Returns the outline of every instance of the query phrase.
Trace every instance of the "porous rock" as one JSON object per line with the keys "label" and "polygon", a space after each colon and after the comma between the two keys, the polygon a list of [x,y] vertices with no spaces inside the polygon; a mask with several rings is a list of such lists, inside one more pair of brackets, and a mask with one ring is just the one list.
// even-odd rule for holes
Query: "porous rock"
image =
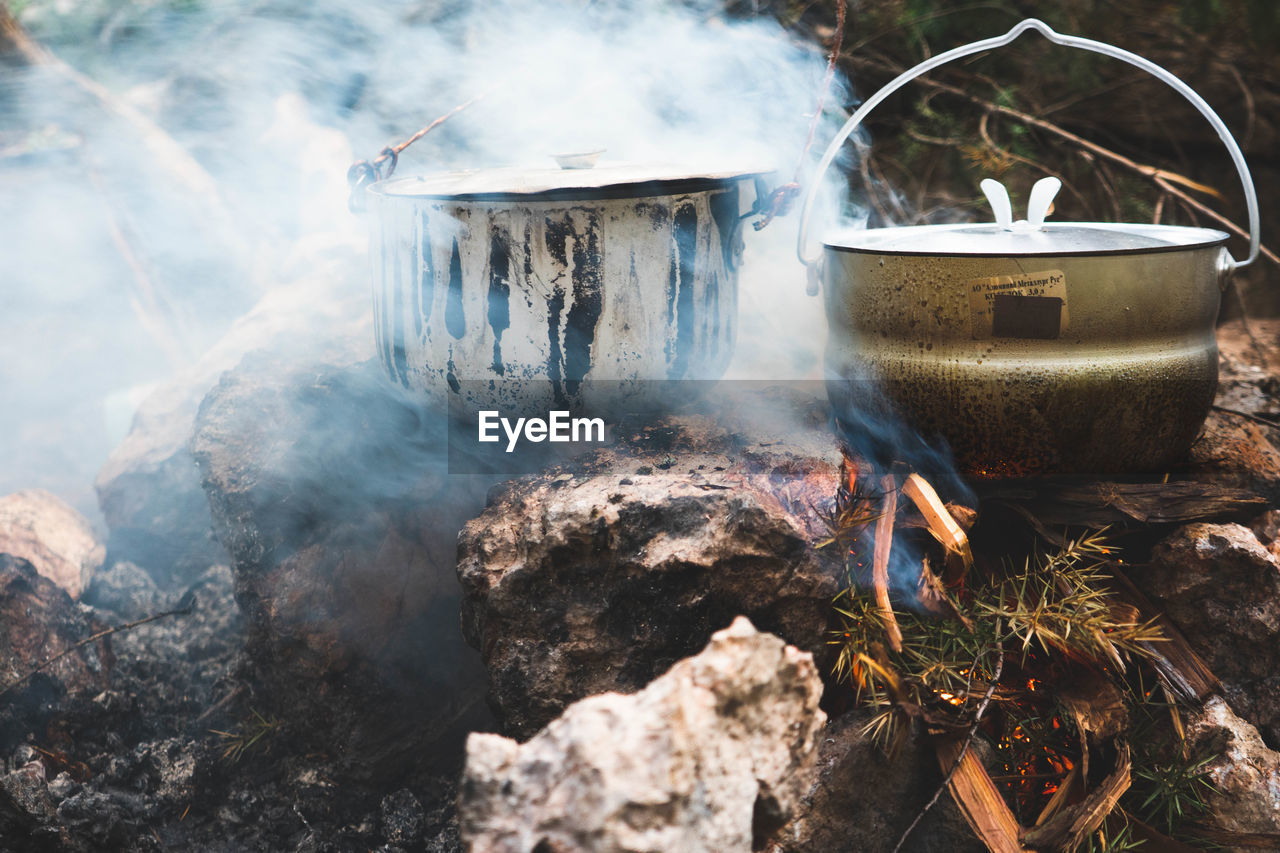
{"label": "porous rock", "polygon": [[[445,470],[442,427],[402,389],[389,383],[377,363],[340,367],[311,364],[286,367],[264,354],[252,355],[223,377],[201,405],[192,444],[218,535],[231,556],[236,600],[245,618],[246,651],[265,700],[276,712],[307,721],[306,734],[348,757],[353,774],[389,772],[424,760],[424,752],[482,703],[484,675],[476,655],[462,641],[457,619],[460,593],[454,571],[457,531],[482,505],[482,494],[450,482]],[[461,732],[453,754],[461,759]]]}
{"label": "porous rock", "polygon": [[1239,321],[1226,324],[1218,330],[1219,359],[1219,382],[1215,405],[1221,407],[1211,412],[1190,453],[1190,474],[1195,479],[1232,487],[1247,488],[1268,498],[1273,506],[1280,502],[1280,430],[1247,418],[1252,416],[1275,422],[1280,418],[1276,402],[1280,384],[1280,347],[1276,346],[1280,324],[1273,321],[1253,321],[1256,328],[1246,329]]}
{"label": "porous rock", "polygon": [[78,598],[89,582],[94,571],[102,564],[105,552],[87,521],[82,515],[50,493],[42,490],[24,490],[0,498],[0,554],[6,554],[28,561],[40,575],[52,581],[74,598]]}
{"label": "porous rock", "polygon": [[1280,755],[1265,744],[1255,727],[1238,717],[1221,697],[1213,697],[1192,715],[1188,723],[1188,736],[1197,747],[1213,753],[1215,757],[1205,770],[1215,789],[1206,796],[1209,807],[1209,820],[1220,829],[1240,833],[1280,833]]}
{"label": "porous rock", "polygon": [[1156,546],[1148,569],[1131,571],[1130,577],[1168,614],[1224,685],[1225,694],[1234,709],[1261,731],[1268,744],[1280,745],[1280,704],[1274,700],[1280,693],[1280,558],[1266,549],[1250,529],[1238,524],[1192,524],[1178,530]]}
{"label": "porous rock", "polygon": [[[66,694],[94,694],[106,686],[108,669],[112,661],[109,641],[105,639],[76,648],[77,644],[104,627],[87,616],[60,587],[36,571],[31,562],[0,553],[0,688],[9,688],[0,700],[0,752],[14,746],[12,741],[53,714]],[[26,680],[18,682],[47,660],[66,651],[65,655]]]}
{"label": "porous rock", "polygon": [[470,850],[518,853],[535,850],[572,851],[712,851],[723,852],[759,850],[787,820],[810,784],[817,755],[817,739],[826,716],[817,708],[822,688],[812,657],[755,628],[742,617],[714,635],[704,652],[680,662],[636,695],[606,694],[581,700],[524,745],[497,735],[474,734],[470,737],[459,805],[459,821],[464,842]]}
{"label": "porous rock", "polygon": [[[490,703],[508,735],[524,739],[557,716],[571,701],[600,692],[637,690],[679,660],[695,652],[739,613],[802,649],[822,654],[839,570],[813,546],[826,533],[821,516],[836,492],[839,456],[826,424],[824,404],[807,398],[755,396],[732,411],[663,417],[631,431],[619,426],[613,447],[496,489],[486,510],[466,526],[458,542],[458,570],[465,593],[462,622],[468,642],[480,650],[490,677]],[[759,420],[764,411],[786,414],[767,424]]]}

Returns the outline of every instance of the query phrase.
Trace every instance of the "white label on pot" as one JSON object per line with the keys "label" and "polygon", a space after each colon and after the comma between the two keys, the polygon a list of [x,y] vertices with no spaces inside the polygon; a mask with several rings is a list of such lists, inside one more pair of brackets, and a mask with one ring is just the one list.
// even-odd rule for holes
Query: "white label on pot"
{"label": "white label on pot", "polygon": [[1065,274],[1059,270],[1042,271],[973,279],[966,284],[971,314],[971,330],[973,339],[986,339],[1002,337],[1032,339],[1057,339],[1069,328]]}

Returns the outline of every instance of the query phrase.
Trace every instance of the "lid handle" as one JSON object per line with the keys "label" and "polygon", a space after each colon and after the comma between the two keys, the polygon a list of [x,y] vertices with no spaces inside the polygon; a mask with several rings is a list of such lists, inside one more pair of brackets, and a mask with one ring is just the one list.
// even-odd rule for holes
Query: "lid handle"
{"label": "lid handle", "polygon": [[1012,206],[1008,192],[1003,184],[993,179],[988,178],[981,181],[980,187],[992,209],[997,226],[1007,229],[1011,229],[1013,224]]}
{"label": "lid handle", "polygon": [[1027,208],[1027,221],[1032,229],[1043,229],[1045,219],[1061,186],[1061,180],[1055,177],[1046,177],[1038,180],[1033,186]]}
{"label": "lid handle", "polygon": [[[1258,257],[1260,245],[1260,226],[1258,202],[1254,185],[1242,152],[1225,124],[1202,97],[1181,80],[1160,66],[1138,55],[1114,46],[1082,37],[1060,35],[1039,19],[1026,19],[1004,34],[952,49],[926,60],[897,76],[872,96],[865,100],[836,135],[824,153],[808,190],[802,211],[796,253],[803,264],[810,265],[821,257],[821,248],[810,255],[807,251],[808,228],[821,179],[834,160],[840,148],[876,106],[912,79],[956,59],[1010,44],[1026,31],[1034,30],[1053,43],[1097,53],[1126,62],[1148,72],[1174,89],[1193,105],[1210,123],[1227,149],[1240,177],[1248,211],[1250,230],[1249,253],[1244,261],[1229,260],[1233,269],[1250,265]],[[1030,214],[1035,212],[1034,193]]]}
{"label": "lid handle", "polygon": [[1028,205],[1028,218],[1017,222],[1013,221],[1012,207],[1009,194],[1003,184],[993,179],[985,179],[979,184],[992,209],[997,226],[1008,231],[1021,231],[1044,230],[1044,221],[1061,186],[1061,181],[1055,177],[1047,177],[1038,180],[1032,189]]}

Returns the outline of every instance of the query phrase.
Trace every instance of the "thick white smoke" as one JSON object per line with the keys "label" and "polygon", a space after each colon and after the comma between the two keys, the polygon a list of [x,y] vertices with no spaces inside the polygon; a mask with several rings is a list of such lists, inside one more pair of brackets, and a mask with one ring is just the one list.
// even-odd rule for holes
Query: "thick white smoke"
{"label": "thick white smoke", "polygon": [[[593,2],[586,0],[379,3],[236,0],[214,3],[101,0],[73,4],[32,0],[17,15],[34,36],[188,150],[212,179],[217,193],[195,194],[147,149],[138,126],[51,68],[12,66],[0,70],[0,257],[5,257],[0,365],[1,494],[23,487],[49,487],[92,515],[94,473],[125,431],[139,398],[180,371],[205,377],[286,328],[300,347],[314,345],[323,328],[307,331],[311,318],[367,310],[363,223],[345,207],[346,167],[478,94],[486,96],[402,156],[398,174],[505,165],[548,166],[550,153],[605,147],[608,158],[683,163],[695,171],[751,162],[776,170],[779,181],[791,180],[826,66],[820,49],[789,33],[771,17],[733,18],[717,0]],[[825,324],[819,301],[804,296],[804,270],[794,261],[795,216],[758,233],[749,229],[741,283],[739,356],[730,374],[742,378],[819,376]],[[821,146],[851,95],[838,77],[816,143]],[[228,328],[257,304],[251,339],[227,341]]]}

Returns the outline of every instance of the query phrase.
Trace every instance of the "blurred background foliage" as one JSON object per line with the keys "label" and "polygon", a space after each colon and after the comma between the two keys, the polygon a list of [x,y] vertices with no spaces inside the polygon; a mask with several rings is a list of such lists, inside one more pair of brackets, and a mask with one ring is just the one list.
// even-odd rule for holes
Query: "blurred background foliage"
{"label": "blurred background foliage", "polygon": [[[871,226],[991,218],[977,185],[988,176],[1008,185],[1019,218],[1031,185],[1041,176],[1056,175],[1063,180],[1054,215],[1058,220],[1151,222],[1222,227],[1204,208],[1217,212],[1244,229],[1248,223],[1240,182],[1224,148],[1207,122],[1177,92],[1132,66],[1090,53],[1052,45],[1030,33],[1007,47],[943,67],[892,95],[869,118],[865,131],[872,148],[851,180],[854,194],[868,209]],[[1039,17],[1060,33],[1085,36],[1130,50],[1163,66],[1199,92],[1221,116],[1245,152],[1260,197],[1264,246],[1280,248],[1280,51],[1280,4],[1273,0],[995,0],[971,3],[949,0],[850,0],[839,65],[860,98],[869,96],[903,70],[941,51],[1003,33],[1023,18]],[[835,30],[835,1],[777,2],[729,0],[731,15],[773,15],[798,36],[830,48]],[[1271,255],[1240,274],[1238,292],[1251,315],[1280,314],[1280,266]],[[1129,162],[1125,164],[1090,151],[1071,136],[1097,144]],[[1236,236],[1229,245],[1237,259],[1247,251],[1246,239]],[[1226,300],[1225,317],[1239,313],[1240,298]],[[1021,119],[1007,109],[1050,123],[1052,130]],[[1170,192],[1150,176],[1161,169]]]}
{"label": "blurred background foliage", "polygon": [[[982,177],[997,177],[1009,186],[1019,217],[1030,185],[1042,175],[1058,175],[1064,183],[1055,214],[1059,220],[1160,222],[1222,226],[1203,210],[1209,208],[1247,228],[1243,199],[1231,163],[1211,128],[1176,92],[1137,69],[1096,55],[1047,44],[1029,34],[1011,46],[934,71],[928,82],[910,84],[881,105],[865,126],[870,152],[851,177],[855,196],[869,211],[870,224],[935,222],[990,217],[977,186]],[[839,63],[856,96],[866,97],[903,70],[937,52],[1001,33],[1023,18],[1038,16],[1060,32],[1085,36],[1129,49],[1164,66],[1197,90],[1220,113],[1248,156],[1262,203],[1264,246],[1280,248],[1280,94],[1280,1],[1265,0],[722,0],[675,0],[720,18],[774,17],[799,42],[827,51],[834,40],[837,1],[849,11]],[[465,0],[402,0],[375,7],[337,2],[170,0],[10,0],[6,5],[41,41],[94,78],[119,90],[149,79],[170,79],[167,105],[197,156],[215,157],[218,145],[203,152],[191,129],[218,134],[218,113],[184,114],[207,102],[199,74],[190,74],[190,98],[183,97],[183,68],[199,61],[188,45],[264,36],[246,32],[247,19],[261,32],[332,29],[334,48],[321,64],[281,51],[278,75],[338,117],[356,105],[367,87],[371,16],[400,18],[403,26],[447,27],[452,16],[472,6]],[[1280,263],[1272,254],[1239,278],[1250,314],[1280,314]],[[402,107],[374,110],[384,121],[379,129],[343,127],[360,147],[378,147],[416,124],[422,110],[406,98]],[[1128,159],[1132,167],[1092,153],[1067,136],[1023,120],[1001,109],[1037,118]],[[1141,167],[1169,172],[1176,193],[1161,187]],[[1244,253],[1245,239],[1236,236],[1230,245],[1237,258]],[[852,109],[854,103],[827,102],[829,112]],[[1239,310],[1239,300],[1227,300],[1228,315]]]}

